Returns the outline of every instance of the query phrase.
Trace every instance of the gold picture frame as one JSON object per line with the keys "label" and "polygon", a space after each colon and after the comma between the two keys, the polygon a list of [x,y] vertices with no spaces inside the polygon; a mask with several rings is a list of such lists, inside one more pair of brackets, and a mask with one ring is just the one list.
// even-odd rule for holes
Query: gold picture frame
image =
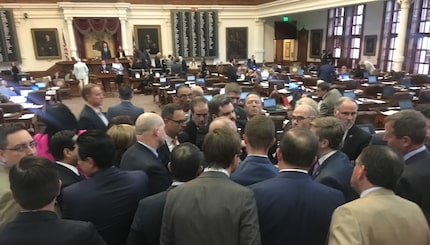
{"label": "gold picture frame", "polygon": [[33,44],[34,48],[35,56],[37,60],[57,59],[61,59],[61,54],[59,38],[58,34],[58,30],[54,28],[44,28],[42,29],[31,29]]}
{"label": "gold picture frame", "polygon": [[134,26],[134,37],[136,42],[136,46],[139,50],[143,51],[144,50],[148,47],[150,48],[150,52],[148,52],[152,55],[156,55],[158,52],[162,52],[161,31],[161,27],[158,25],[136,25],[138,26]]}

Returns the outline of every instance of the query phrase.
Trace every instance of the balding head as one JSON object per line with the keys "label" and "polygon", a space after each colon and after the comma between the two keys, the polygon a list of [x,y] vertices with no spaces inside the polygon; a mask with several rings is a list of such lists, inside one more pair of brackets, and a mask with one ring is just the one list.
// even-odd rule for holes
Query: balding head
{"label": "balding head", "polygon": [[202,87],[198,86],[194,86],[192,87],[191,88],[192,98],[198,97],[199,96],[203,96],[204,92]]}
{"label": "balding head", "polygon": [[158,127],[163,126],[164,128],[164,124],[162,118],[158,115],[154,113],[142,113],[137,119],[135,125],[135,129],[136,135],[143,135],[149,132]]}
{"label": "balding head", "polygon": [[230,128],[236,131],[237,131],[237,129],[236,125],[229,117],[223,116],[222,117],[218,117],[213,120],[210,124],[209,128],[209,132],[210,132],[218,128]]}
{"label": "balding head", "polygon": [[301,127],[309,130],[311,122],[315,119],[317,115],[317,111],[311,106],[307,104],[303,103],[295,107],[295,108],[292,114],[292,121],[293,127]]}

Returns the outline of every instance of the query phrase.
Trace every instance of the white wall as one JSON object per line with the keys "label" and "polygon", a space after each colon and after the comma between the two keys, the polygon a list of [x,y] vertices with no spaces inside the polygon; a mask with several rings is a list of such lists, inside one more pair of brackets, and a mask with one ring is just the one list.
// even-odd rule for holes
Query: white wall
{"label": "white wall", "polygon": [[362,51],[364,51],[364,37],[367,35],[377,35],[377,40],[376,51],[375,56],[363,56],[362,52],[362,59],[370,61],[376,65],[378,60],[379,51],[381,38],[381,33],[383,25],[383,18],[384,6],[383,2],[374,2],[366,5],[365,12],[365,19],[363,27]]}

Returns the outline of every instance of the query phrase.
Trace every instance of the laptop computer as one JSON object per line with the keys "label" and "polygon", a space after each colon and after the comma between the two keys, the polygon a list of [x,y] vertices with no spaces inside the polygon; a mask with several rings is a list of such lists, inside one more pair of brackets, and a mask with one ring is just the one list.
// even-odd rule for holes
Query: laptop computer
{"label": "laptop computer", "polygon": [[344,90],[344,92],[343,96],[348,97],[352,99],[355,99],[356,97],[355,92],[352,90]]}
{"label": "laptop computer", "polygon": [[383,88],[382,95],[382,99],[387,99],[391,98],[394,94],[394,87],[392,86],[384,86]]}
{"label": "laptop computer", "polygon": [[274,111],[278,108],[276,103],[276,99],[274,98],[265,98],[263,101],[263,109],[267,110],[268,111]]}
{"label": "laptop computer", "polygon": [[167,82],[167,78],[165,77],[161,77],[159,78],[160,84],[165,85]]}
{"label": "laptop computer", "polygon": [[213,97],[212,95],[203,95],[203,96],[207,101],[211,101]]}
{"label": "laptop computer", "polygon": [[376,76],[369,76],[368,79],[368,83],[376,83],[377,81],[377,80]]}
{"label": "laptop computer", "polygon": [[340,80],[343,80],[341,81],[346,80],[350,80],[350,75],[348,74],[340,74]]}
{"label": "laptop computer", "polygon": [[202,87],[206,86],[205,85],[205,79],[203,78],[199,78],[196,80],[196,84]]}
{"label": "laptop computer", "polygon": [[402,110],[413,109],[413,105],[411,100],[409,99],[401,99],[403,100],[399,100],[398,103],[401,111]]}
{"label": "laptop computer", "polygon": [[194,75],[191,75],[187,76],[187,81],[195,81],[195,76]]}
{"label": "laptop computer", "polygon": [[36,82],[35,85],[40,89],[45,89],[46,87],[46,83],[44,82]]}

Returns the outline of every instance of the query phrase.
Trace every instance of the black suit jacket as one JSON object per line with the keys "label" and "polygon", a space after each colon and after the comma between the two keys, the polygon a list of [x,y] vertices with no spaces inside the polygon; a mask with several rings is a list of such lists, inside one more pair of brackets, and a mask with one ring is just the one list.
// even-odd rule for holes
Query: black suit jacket
{"label": "black suit jacket", "polygon": [[83,130],[98,129],[105,131],[107,127],[104,123],[92,108],[87,105],[85,105],[80,114],[78,122],[79,129]]}
{"label": "black suit jacket", "polygon": [[162,68],[162,66],[160,58],[157,56],[156,55],[154,59],[155,67],[158,68]]}
{"label": "black suit jacket", "polygon": [[131,103],[131,101],[123,101],[119,104],[108,108],[106,116],[108,120],[111,120],[113,117],[122,115],[126,115],[131,117],[134,122],[136,121],[137,117],[143,113],[144,113],[144,109],[136,106]]}
{"label": "black suit jacket", "polygon": [[188,136],[189,142],[194,144],[201,149],[205,135],[208,133],[208,127],[206,126],[201,127],[197,128],[196,123],[195,125],[194,121],[190,120],[184,129],[184,133]]}
{"label": "black suit jacket", "polygon": [[111,68],[109,64],[108,66],[107,63],[103,69],[103,67],[101,64],[99,67],[99,72],[107,72],[105,71],[110,72],[111,72]]}
{"label": "black suit jacket", "polygon": [[[159,158],[164,166],[167,168],[168,163],[170,160],[170,156],[171,152],[170,152],[166,141],[165,144],[164,144],[157,149],[158,155],[159,153]],[[189,142],[189,139],[188,134],[184,133],[180,133],[177,137],[179,142],[178,143],[178,144],[182,143]]]}
{"label": "black suit jacket", "polygon": [[366,132],[355,125],[353,125],[349,130],[346,136],[343,147],[341,150],[343,152],[348,156],[350,160],[355,160],[364,148],[369,145],[369,143],[372,137],[368,132]]}
{"label": "black suit jacket", "polygon": [[106,52],[102,47],[101,54],[101,59],[103,60],[110,59],[112,58],[111,54],[110,49],[106,49],[108,50]]}
{"label": "black suit jacket", "polygon": [[238,76],[236,72],[236,68],[233,64],[229,64],[227,70],[227,77],[229,82],[236,82],[236,81],[238,78]]}
{"label": "black suit jacket", "polygon": [[167,193],[172,187],[167,190],[145,198],[140,201],[131,226],[130,231],[128,238],[127,245],[156,245],[160,244],[160,232],[162,223],[162,219],[164,206],[166,202]]}
{"label": "black suit jacket", "polygon": [[85,178],[81,176],[77,175],[71,170],[61,165],[56,163],[55,166],[56,166],[59,173],[59,176],[62,182],[62,188],[64,188],[73,184],[80,181],[84,180]]}
{"label": "black suit jacket", "polygon": [[98,232],[108,244],[116,244],[120,245],[125,244],[137,205],[140,200],[148,195],[148,178],[146,174],[140,171],[121,171],[115,167],[112,167],[98,172],[90,179],[76,183],[63,189],[62,200],[62,213],[64,218],[77,220],[90,221],[95,225]]}
{"label": "black suit jacket", "polygon": [[315,167],[315,165],[311,168],[309,172],[313,180],[336,189],[342,192],[344,196],[346,201],[350,201],[355,199],[359,196],[352,188],[350,184],[350,180],[352,173],[353,166],[352,165],[346,154],[340,151],[337,151],[323,162],[319,167],[315,174],[312,174]]}
{"label": "black suit jacket", "polygon": [[22,245],[26,244],[39,245],[73,245],[77,244],[94,245],[101,245],[106,243],[103,240],[98,234],[93,224],[89,222],[76,221],[72,220],[63,220],[59,219],[56,213],[51,211],[37,211],[35,212],[22,212],[18,214],[14,221],[0,228],[0,244],[5,245]]}
{"label": "black suit jacket", "polygon": [[170,177],[169,173],[166,167],[157,156],[152,153],[148,148],[138,142],[137,142],[132,146],[125,152],[123,156],[120,164],[120,168],[124,170],[139,170],[143,171],[148,175],[149,181],[149,191],[151,195],[161,192],[165,190],[170,186],[172,181]]}
{"label": "black suit jacket", "polygon": [[427,150],[422,151],[411,157],[405,161],[405,167],[397,186],[396,193],[402,197],[414,202],[419,206],[420,206],[426,218],[429,225],[430,225],[430,194],[429,190],[430,182],[430,151],[426,149]]}

